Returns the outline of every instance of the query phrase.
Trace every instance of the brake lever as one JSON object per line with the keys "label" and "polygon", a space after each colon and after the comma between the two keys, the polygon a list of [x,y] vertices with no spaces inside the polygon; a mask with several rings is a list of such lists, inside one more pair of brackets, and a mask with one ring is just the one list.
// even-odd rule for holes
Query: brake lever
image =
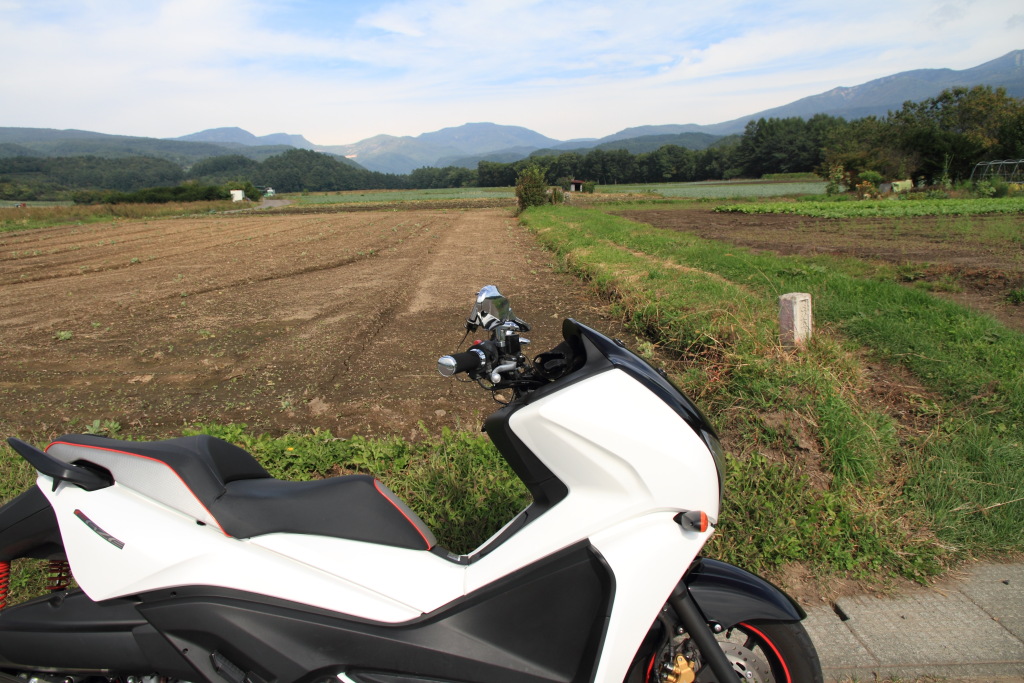
{"label": "brake lever", "polygon": [[489,380],[494,384],[499,384],[502,380],[501,375],[502,373],[514,370],[518,367],[518,363],[514,360],[502,364],[492,369],[492,370]]}

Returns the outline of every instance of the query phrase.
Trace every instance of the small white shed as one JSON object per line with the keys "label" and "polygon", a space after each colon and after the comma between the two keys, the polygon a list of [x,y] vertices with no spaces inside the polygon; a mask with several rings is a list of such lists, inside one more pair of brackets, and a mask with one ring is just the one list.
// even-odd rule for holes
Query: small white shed
{"label": "small white shed", "polygon": [[241,202],[245,200],[244,190],[237,189],[230,190],[231,197],[233,202]]}

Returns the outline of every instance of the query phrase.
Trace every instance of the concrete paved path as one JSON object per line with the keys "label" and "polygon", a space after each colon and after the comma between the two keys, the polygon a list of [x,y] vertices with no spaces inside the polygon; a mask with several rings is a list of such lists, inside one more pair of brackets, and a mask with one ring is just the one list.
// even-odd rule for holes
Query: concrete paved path
{"label": "concrete paved path", "polygon": [[804,624],[816,645],[827,681],[871,682],[892,679],[903,681],[928,680],[1024,683],[1024,563],[1011,564],[979,564],[966,568],[961,577],[889,597],[861,595],[837,599],[834,608],[823,606],[810,609]]}

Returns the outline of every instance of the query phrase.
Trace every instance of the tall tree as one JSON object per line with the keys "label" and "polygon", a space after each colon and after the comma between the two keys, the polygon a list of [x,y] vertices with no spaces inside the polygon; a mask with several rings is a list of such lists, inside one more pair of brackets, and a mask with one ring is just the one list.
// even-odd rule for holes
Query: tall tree
{"label": "tall tree", "polygon": [[925,175],[934,182],[946,174],[953,180],[968,178],[976,162],[1004,157],[1007,152],[1020,152],[1021,135],[1019,127],[1024,111],[1024,100],[1008,96],[1005,89],[988,86],[976,86],[971,88],[958,87],[945,90],[937,96],[920,102],[905,102],[900,112],[890,113],[889,122],[893,129],[894,141],[904,152],[919,155],[919,162],[913,173]]}
{"label": "tall tree", "polygon": [[735,169],[742,176],[754,178],[773,173],[812,172],[824,162],[823,150],[828,140],[835,136],[847,123],[843,119],[822,114],[818,114],[807,121],[799,117],[761,119],[748,122],[734,156]]}

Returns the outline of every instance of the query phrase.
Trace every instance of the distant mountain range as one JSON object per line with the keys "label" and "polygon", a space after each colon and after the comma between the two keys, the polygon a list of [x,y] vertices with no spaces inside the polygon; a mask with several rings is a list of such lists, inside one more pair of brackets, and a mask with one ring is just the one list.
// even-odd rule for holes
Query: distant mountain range
{"label": "distant mountain range", "polygon": [[1004,88],[1011,97],[1024,98],[1024,50],[1017,50],[969,70],[925,69],[903,72],[851,87],[840,87],[781,106],[712,125],[677,124],[631,127],[600,139],[554,140],[526,128],[488,123],[471,123],[414,136],[378,135],[352,144],[331,146],[315,145],[302,136],[282,133],[258,137],[238,127],[216,128],[173,139],[164,140],[100,134],[85,131],[19,128],[0,128],[0,156],[30,155],[65,156],[88,154],[115,157],[137,154],[164,157],[186,166],[202,158],[227,154],[240,154],[260,160],[294,147],[337,155],[373,171],[406,174],[421,166],[460,166],[475,168],[480,160],[512,162],[542,150],[554,153],[570,150],[627,149],[633,153],[650,151],[668,143],[701,150],[725,136],[741,134],[749,121],[764,118],[810,117],[819,113],[853,119],[899,110],[904,102],[928,99],[951,87],[985,85]]}
{"label": "distant mountain range", "polygon": [[44,156],[53,157],[86,156],[90,155],[111,158],[134,156],[149,156],[167,159],[186,167],[201,159],[232,154],[241,154],[259,161],[294,148],[294,146],[282,144],[257,146],[227,141],[180,140],[112,135],[72,129],[66,130],[27,128],[0,127],[0,157],[23,156]]}
{"label": "distant mountain range", "polygon": [[295,135],[279,133],[258,137],[249,132],[237,127],[227,127],[207,130],[173,139],[178,141],[205,142],[219,144],[254,146],[286,146],[305,149],[314,149],[315,145],[307,140],[301,135]]}

